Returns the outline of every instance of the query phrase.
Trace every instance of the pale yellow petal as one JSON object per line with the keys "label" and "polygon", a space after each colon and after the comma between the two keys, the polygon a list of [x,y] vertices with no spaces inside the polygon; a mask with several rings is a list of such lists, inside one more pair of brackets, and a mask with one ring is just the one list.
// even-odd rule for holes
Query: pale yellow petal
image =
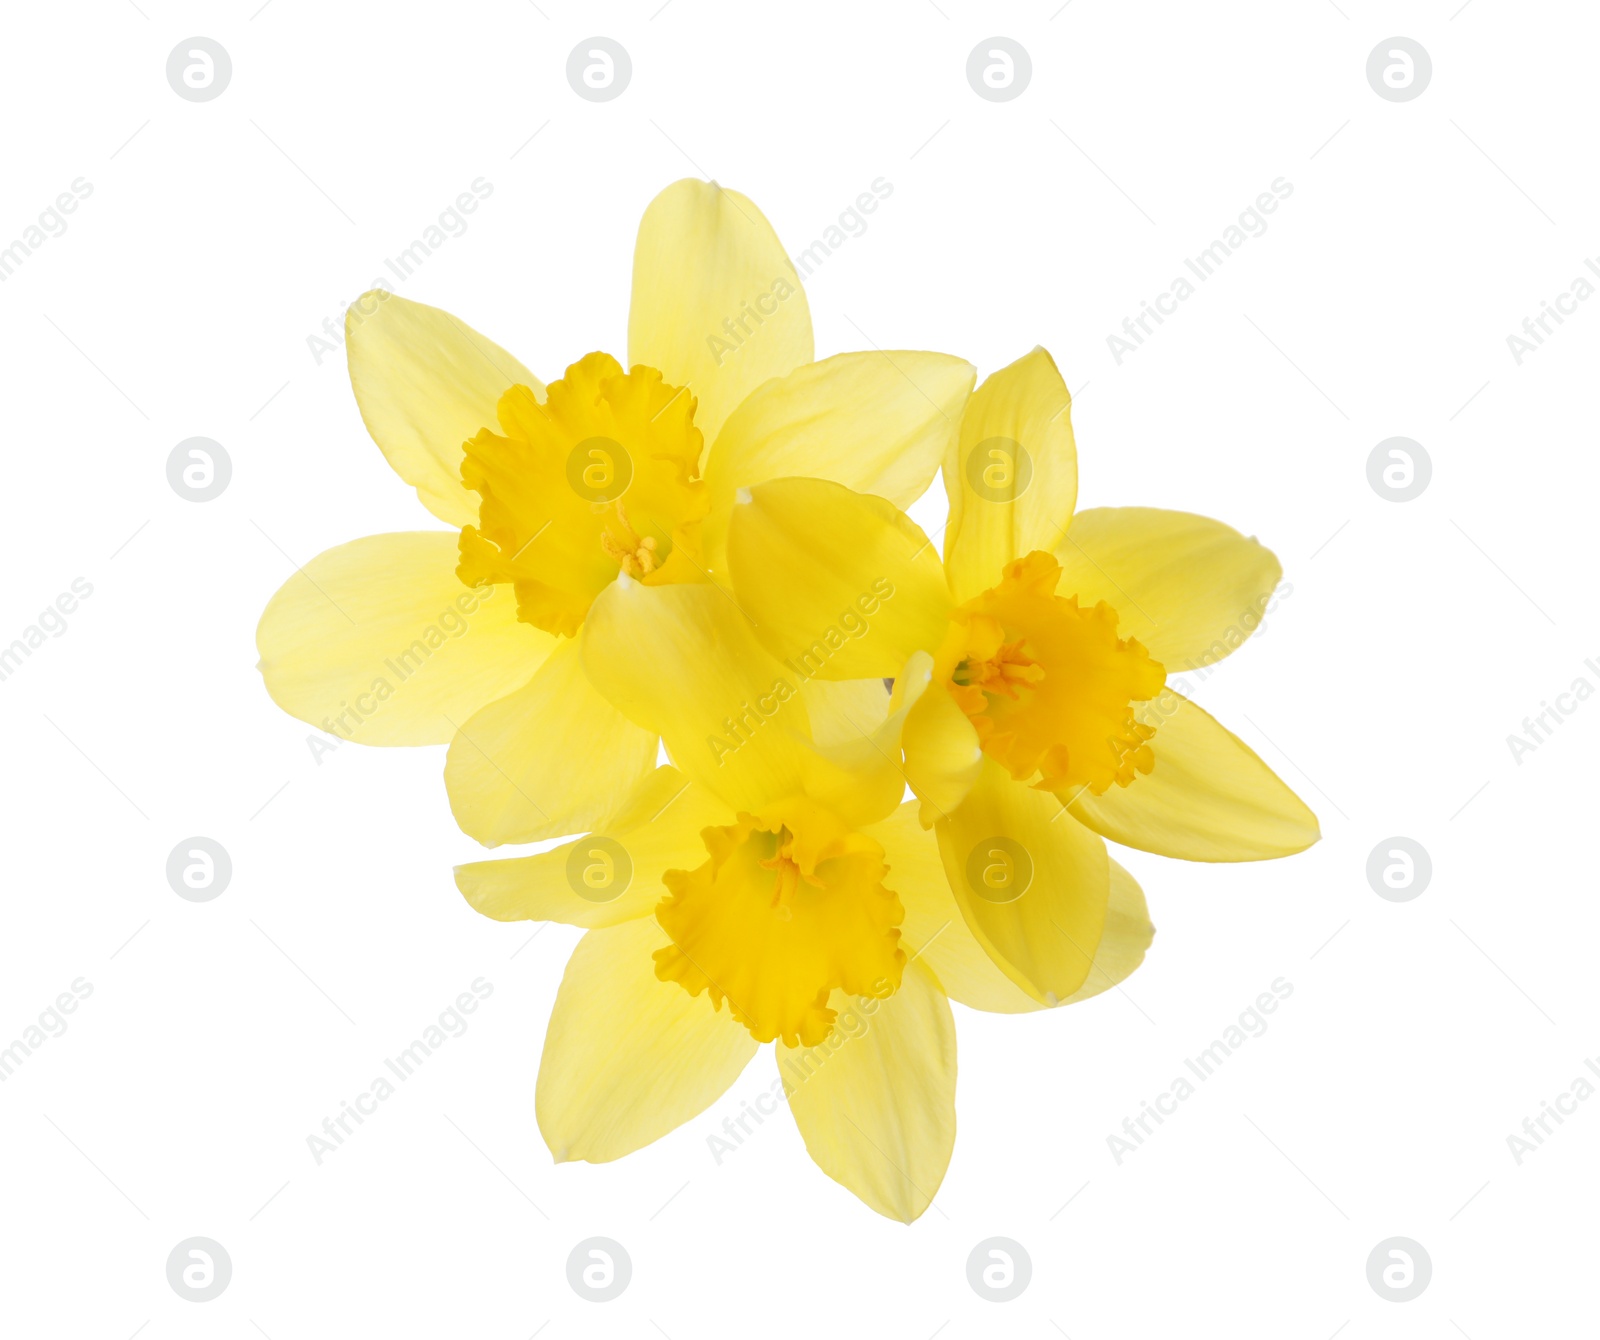
{"label": "pale yellow petal", "polygon": [[[915,803],[907,803],[886,821],[863,830],[884,848],[889,871],[883,882],[897,893],[904,911],[901,944],[909,956],[929,964],[949,998],[974,1009],[1000,1013],[1020,1013],[1046,1008],[1045,1004],[1019,987],[992,959],[968,927],[952,895],[935,836],[921,827]],[[1086,983],[1061,1004],[1084,1000],[1122,982],[1140,965],[1154,935],[1143,893],[1131,875],[1116,862],[1111,860],[1109,898],[1103,932]]]}
{"label": "pale yellow petal", "polygon": [[[975,728],[944,686],[932,684],[933,662],[920,656],[909,661],[896,682],[896,694],[917,695],[905,719],[901,740],[905,779],[923,803],[922,819],[927,826],[958,808],[982,772],[983,755]],[[915,678],[922,680],[920,694]]]}
{"label": "pale yellow petal", "polygon": [[592,605],[583,634],[585,664],[590,680],[615,706],[640,726],[661,734],[673,764],[738,810],[754,812],[799,790],[807,718],[796,675],[766,654],[730,593],[710,583],[645,586],[624,576],[605,589]]}
{"label": "pale yellow petal", "polygon": [[937,651],[946,631],[951,603],[938,553],[918,526],[886,500],[819,479],[791,478],[760,484],[744,492],[734,509],[728,552],[734,591],[766,647],[798,673],[827,679],[892,678],[915,650]]}
{"label": "pale yellow petal", "polygon": [[352,304],[346,315],[347,353],[352,389],[368,431],[400,477],[415,488],[422,503],[441,520],[458,527],[477,522],[479,497],[465,489],[459,474],[466,441],[482,429],[497,426],[496,408],[502,395],[513,385],[528,385],[542,401],[544,385],[512,355],[447,312],[374,289]]}
{"label": "pale yellow petal", "polygon": [[459,721],[525,683],[549,656],[556,639],[517,621],[515,600],[505,588],[467,588],[456,578],[457,536],[446,532],[409,532],[369,536],[323,552],[287,580],[268,603],[257,628],[259,667],[270,695],[283,710],[335,737],[372,745],[419,745],[447,743]]}
{"label": "pale yellow petal", "polygon": [[549,1023],[536,1088],[536,1113],[541,1132],[556,1161],[609,1162],[651,1143],[706,1109],[733,1083],[758,1048],[748,1032],[705,1000],[655,976],[652,954],[670,942],[652,917],[588,932],[578,944],[566,968]]}
{"label": "pale yellow petal", "polygon": [[970,399],[962,423],[958,451],[948,454],[943,469],[950,507],[945,543],[945,564],[956,601],[967,601],[998,582],[1003,565],[1034,550],[1053,550],[1069,527],[1077,492],[1076,450],[1070,419],[1071,396],[1049,353],[1039,348],[986,379]]}
{"label": "pale yellow petal", "polygon": [[835,993],[832,1003],[839,1013],[834,1032],[819,1045],[808,1049],[776,1048],[777,1065],[794,1116],[813,1161],[828,1175],[881,1215],[910,1224],[928,1208],[944,1177],[955,1139],[956,1035],[949,1005],[933,974],[919,962],[907,965],[900,989],[884,1001],[858,1000]]}
{"label": "pale yellow petal", "polygon": [[584,673],[580,640],[564,640],[537,674],[524,685],[461,721],[446,758],[445,779],[455,819],[464,832],[487,846],[528,842],[598,828],[657,762],[657,736],[628,720],[595,689]]}
{"label": "pale yellow petal", "polygon": [[1137,638],[1171,675],[1214,664],[1239,646],[1260,624],[1283,572],[1273,552],[1222,523],[1197,515],[1156,508],[1096,508],[1076,514],[1066,535],[1054,548],[1063,570],[1056,594],[1077,597],[1083,606],[1106,601],[1119,613],[1118,635]]}
{"label": "pale yellow petal", "polygon": [[470,905],[484,915],[500,921],[556,921],[590,928],[612,925],[651,914],[667,893],[661,877],[669,869],[694,869],[706,859],[700,832],[707,826],[730,823],[733,816],[726,806],[669,767],[660,767],[636,788],[619,814],[604,829],[534,856],[477,862],[455,867],[456,884]]}
{"label": "pale yellow petal", "polygon": [[1113,787],[1102,796],[1082,795],[1071,804],[1073,814],[1097,833],[1124,845],[1179,859],[1213,862],[1269,859],[1305,850],[1321,835],[1315,815],[1251,749],[1198,706],[1168,688],[1159,698],[1136,706],[1136,714],[1145,724],[1155,726],[1153,772],[1140,776],[1127,788]]}
{"label": "pale yellow petal", "polygon": [[836,716],[825,742],[814,735],[801,763],[805,791],[854,828],[875,823],[892,813],[904,797],[909,775],[902,761],[902,741],[909,715],[916,709],[930,682],[931,655],[918,651],[909,659],[894,695],[884,693],[881,681],[864,681],[876,687],[889,704],[887,713],[864,715],[854,732],[839,728],[849,700],[838,694],[828,701]]}
{"label": "pale yellow petal", "polygon": [[924,493],[954,442],[976,372],[968,362],[948,355],[912,351],[849,352],[803,366],[754,390],[730,416],[708,457],[706,474],[711,510],[702,532],[708,564],[721,570],[726,520],[738,489],[789,476],[827,479],[906,508]]}
{"label": "pale yellow petal", "polygon": [[1088,999],[1120,984],[1141,965],[1155,935],[1144,893],[1132,875],[1115,860],[1110,860],[1110,891],[1104,928],[1091,971],[1083,986],[1063,1003],[1069,1004]]}
{"label": "pale yellow petal", "polygon": [[1023,990],[1049,1005],[1072,997],[1088,979],[1103,930],[1109,893],[1109,860],[1102,840],[1070,817],[1053,796],[1012,780],[999,766],[986,759],[981,776],[961,806],[935,826],[951,892],[969,928],[1001,969]]}
{"label": "pale yellow petal", "polygon": [[970,930],[951,893],[936,835],[920,825],[917,802],[907,802],[886,820],[863,831],[883,847],[888,870],[883,883],[895,892],[905,913],[901,928],[901,946],[911,959],[927,963],[950,998],[972,1008],[999,1013],[1022,1013],[1047,1007],[1019,987],[994,962]]}
{"label": "pale yellow petal", "polygon": [[880,728],[889,715],[890,690],[879,677],[865,679],[840,681],[807,678],[800,687],[805,699],[813,741],[822,746],[855,740]]}
{"label": "pale yellow petal", "polygon": [[750,200],[713,182],[685,178],[664,189],[646,208],[637,236],[628,337],[629,363],[653,366],[673,385],[687,385],[698,399],[695,421],[709,444],[733,409],[756,387],[813,359],[812,327],[807,299],[796,272],[770,224]]}

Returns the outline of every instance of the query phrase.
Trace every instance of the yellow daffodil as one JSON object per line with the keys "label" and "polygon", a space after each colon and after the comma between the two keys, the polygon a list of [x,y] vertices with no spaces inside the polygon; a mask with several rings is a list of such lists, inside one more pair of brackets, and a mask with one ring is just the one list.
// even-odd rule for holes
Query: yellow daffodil
{"label": "yellow daffodil", "polygon": [[975,374],[964,360],[925,352],[845,353],[815,363],[807,297],[772,228],[748,198],[692,179],[669,186],[645,210],[634,254],[627,369],[604,352],[584,355],[547,387],[505,350],[445,312],[377,290],[364,295],[346,316],[350,381],[367,428],[391,465],[436,518],[457,529],[369,536],[316,556],[273,596],[257,629],[262,672],[273,699],[288,712],[336,736],[378,746],[450,743],[445,780],[459,826],[483,843],[524,842],[592,829],[656,764],[658,737],[617,710],[586,676],[583,627],[598,596],[621,576],[652,588],[713,581],[723,571],[728,516],[739,489],[784,475],[818,476],[909,505],[929,484],[958,426]]}
{"label": "yellow daffodil", "polygon": [[[652,201],[638,232],[626,367],[602,352],[582,356],[546,388],[501,348],[441,311],[385,294],[366,294],[346,321],[352,383],[366,426],[397,472],[450,530],[368,537],[313,558],[269,603],[258,632],[264,679],[279,705],[331,733],[372,744],[450,743],[445,777],[457,822],[485,845],[589,834],[537,855],[459,867],[456,881],[472,906],[498,920],[557,920],[588,928],[566,970],[546,1038],[535,1103],[541,1131],[557,1160],[611,1161],[660,1137],[714,1103],[764,1043],[774,1046],[782,1090],[815,1162],[879,1213],[911,1222],[940,1186],[954,1141],[955,1036],[949,1000],[1008,1014],[1083,1000],[1122,980],[1140,964],[1153,935],[1142,892],[1108,854],[1104,838],[1195,860],[1241,860],[1286,854],[1316,839],[1315,819],[1253,753],[1167,684],[1171,666],[1232,651],[1280,575],[1270,553],[1213,521],[1133,508],[1073,514],[1077,471],[1064,384],[1042,350],[989,379],[974,396],[971,365],[940,354],[861,352],[814,362],[806,297],[770,226],[745,197],[687,180]],[[904,513],[942,465],[951,509],[944,561]]]}
{"label": "yellow daffodil", "polygon": [[[611,1161],[654,1141],[705,1109],[727,1090],[763,1043],[772,1043],[783,1093],[814,1162],[877,1212],[909,1223],[924,1211],[940,1185],[954,1144],[956,1043],[948,997],[980,1009],[1014,1013],[1040,1007],[999,969],[964,923],[947,883],[936,842],[903,796],[897,741],[906,717],[878,680],[844,685],[802,680],[764,651],[726,592],[707,584],[653,587],[624,578],[596,597],[584,636],[599,688],[645,728],[659,731],[678,767],[661,767],[644,781],[605,830],[537,855],[460,866],[457,883],[474,908],[499,920],[554,920],[589,928],[566,969],[547,1032],[536,1092],[538,1124],[556,1160]],[[1103,991],[1137,968],[1153,935],[1142,894],[1126,871],[1107,865],[1110,910],[1094,892],[1093,966],[1073,1000]],[[1073,869],[1040,868],[1043,881],[1073,878]],[[1031,795],[1041,823],[1050,798]]]}
{"label": "yellow daffodil", "polygon": [[[1319,837],[1315,816],[1246,745],[1168,683],[1169,671],[1206,666],[1234,650],[1257,624],[1282,572],[1271,552],[1220,523],[1193,515],[1142,508],[1102,508],[1075,515],[1077,471],[1068,392],[1049,354],[1038,349],[985,381],[971,399],[943,471],[951,508],[942,563],[929,538],[889,501],[826,480],[778,479],[745,490],[730,527],[729,561],[735,594],[769,650],[795,672],[822,680],[895,679],[891,713],[903,719],[898,756],[938,840],[956,903],[975,935],[1016,985],[1047,1005],[1066,998],[1088,978],[1110,887],[1104,840],[1197,862],[1257,860],[1299,852]],[[860,592],[893,591],[870,612]]]}

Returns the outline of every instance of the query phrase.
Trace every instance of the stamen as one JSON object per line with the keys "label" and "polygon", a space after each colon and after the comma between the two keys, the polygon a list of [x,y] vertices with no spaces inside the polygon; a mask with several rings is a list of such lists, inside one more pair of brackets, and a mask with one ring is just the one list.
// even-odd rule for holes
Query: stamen
{"label": "stamen", "polygon": [[632,527],[620,497],[614,504],[618,519],[626,537],[625,542],[619,542],[606,530],[602,529],[600,536],[601,549],[618,564],[621,571],[636,579],[640,579],[656,570],[659,564],[657,539],[653,536],[639,537]]}
{"label": "stamen", "polygon": [[817,1046],[832,1026],[834,1014],[827,1001],[834,990],[883,998],[898,987],[905,962],[898,928],[904,914],[896,895],[881,884],[887,871],[881,847],[809,801],[793,801],[763,818],[741,813],[735,825],[702,830],[710,860],[694,871],[667,871],[663,878],[670,895],[657,907],[656,918],[673,942],[654,954],[657,978],[676,982],[692,994],[708,993],[715,1007],[728,1003],[734,1017],[761,1042],[782,1038],[787,1045]]}
{"label": "stamen", "polygon": [[944,651],[950,694],[975,725],[983,750],[1008,769],[1014,778],[1067,797],[1086,789],[1097,796],[1113,785],[1126,786],[1153,769],[1156,758],[1149,745],[1156,729],[1137,720],[1133,706],[1158,694],[1166,674],[1137,641],[1116,636],[1117,613],[1103,602],[1083,609],[1075,597],[1054,594],[1061,568],[1052,556],[1037,551],[1006,566],[999,584],[955,612]]}
{"label": "stamen", "polygon": [[[657,584],[700,579],[683,553],[692,544],[710,503],[697,469],[704,438],[694,424],[695,396],[663,381],[658,370],[641,365],[628,372],[606,354],[590,354],[549,385],[543,402],[526,386],[511,387],[496,406],[497,426],[484,428],[466,443],[461,481],[481,496],[477,524],[462,529],[458,575],[469,586],[506,582],[514,585],[519,619],[561,636],[575,635],[597,594],[620,576]],[[590,474],[596,443],[606,443],[604,480],[597,482]]]}

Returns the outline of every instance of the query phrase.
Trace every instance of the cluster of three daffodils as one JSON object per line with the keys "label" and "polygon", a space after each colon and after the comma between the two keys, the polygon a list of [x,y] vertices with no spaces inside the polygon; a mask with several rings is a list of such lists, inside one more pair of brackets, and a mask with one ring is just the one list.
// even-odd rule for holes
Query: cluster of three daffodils
{"label": "cluster of three daffodils", "polygon": [[[456,881],[472,907],[497,920],[554,920],[587,928],[567,967],[546,1036],[535,1102],[541,1131],[557,1159],[613,1160],[661,1137],[717,1100],[763,1043],[775,1043],[789,1107],[817,1165],[880,1213],[910,1222],[931,1203],[954,1147],[956,1051],[950,1000],[997,1013],[1049,1008],[1100,993],[1137,968],[1153,935],[1143,894],[1104,841],[1197,861],[1253,860],[1299,851],[1317,838],[1316,819],[1245,745],[1166,684],[1165,666],[1227,653],[1217,638],[1276,587],[1281,571],[1271,553],[1216,521],[1146,508],[1075,512],[1077,473],[1067,388],[1041,349],[975,385],[974,368],[944,354],[872,351],[814,361],[808,302],[771,227],[749,199],[711,184],[683,180],[650,203],[636,245],[626,370],[606,353],[587,354],[547,387],[501,348],[442,311],[376,293],[348,329],[351,382],[370,435],[427,508],[454,529],[368,537],[323,553],[276,593],[257,634],[268,691],[291,714],[371,745],[449,744],[444,777],[457,824],[486,846],[586,835],[538,854],[461,866]],[[903,513],[941,471],[950,506],[942,553]],[[871,1003],[868,1027],[840,1033],[851,996]]]}

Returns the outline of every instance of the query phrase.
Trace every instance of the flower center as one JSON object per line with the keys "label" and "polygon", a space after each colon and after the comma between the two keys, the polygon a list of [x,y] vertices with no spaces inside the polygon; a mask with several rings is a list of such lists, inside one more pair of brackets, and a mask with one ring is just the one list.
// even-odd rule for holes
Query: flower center
{"label": "flower center", "polygon": [[620,571],[640,581],[656,570],[659,562],[658,542],[655,536],[640,537],[631,528],[623,502],[619,497],[615,504],[618,524],[624,533],[620,541],[609,528],[601,530],[600,541],[602,550],[617,563]]}
{"label": "flower center", "polygon": [[977,730],[983,749],[1020,781],[1028,781],[1069,801],[1086,789],[1097,796],[1114,784],[1126,786],[1155,765],[1150,743],[1156,728],[1137,721],[1132,704],[1156,697],[1165,682],[1165,671],[1136,639],[1117,637],[1118,614],[1104,602],[1082,609],[1075,597],[1055,594],[1062,568],[1050,554],[1038,550],[1005,566],[1000,583],[956,610],[935,668]]}
{"label": "flower center", "polygon": [[[1004,632],[1000,624],[987,616],[975,614],[969,624],[968,655],[957,667],[951,679],[960,687],[975,687],[987,694],[1000,694],[1014,700],[1019,700],[1018,687],[1037,683],[1044,678],[1044,670],[1023,652],[1024,638],[1008,644],[1003,642]],[[984,656],[981,652],[991,645],[996,646],[993,655]]]}
{"label": "flower center", "polygon": [[670,895],[657,906],[656,918],[674,942],[654,954],[658,979],[677,982],[695,996],[707,991],[715,1008],[727,1001],[732,1016],[758,1040],[813,1047],[827,1036],[836,1014],[827,1001],[835,989],[859,996],[886,997],[898,988],[906,958],[898,943],[903,910],[896,895],[881,884],[887,871],[880,846],[810,801],[796,799],[759,816],[741,813],[732,826],[707,828],[702,835],[710,858],[695,871],[667,871],[664,879]]}
{"label": "flower center", "polygon": [[802,879],[814,887],[825,888],[824,884],[814,875],[805,875],[794,856],[794,838],[784,827],[777,835],[777,849],[773,856],[758,862],[762,869],[773,871],[776,876],[770,906],[779,921],[789,921],[793,919],[794,898]]}
{"label": "flower center", "polygon": [[701,572],[690,557],[708,501],[698,473],[703,437],[693,420],[697,401],[686,389],[666,384],[657,370],[640,364],[627,374],[611,356],[594,352],[568,368],[563,378],[550,384],[543,404],[527,386],[512,386],[497,404],[498,432],[485,427],[466,443],[461,479],[481,496],[478,525],[462,529],[458,575],[468,586],[507,582],[514,584],[520,619],[556,634],[575,635],[596,595],[620,573],[650,583],[698,580]]}

